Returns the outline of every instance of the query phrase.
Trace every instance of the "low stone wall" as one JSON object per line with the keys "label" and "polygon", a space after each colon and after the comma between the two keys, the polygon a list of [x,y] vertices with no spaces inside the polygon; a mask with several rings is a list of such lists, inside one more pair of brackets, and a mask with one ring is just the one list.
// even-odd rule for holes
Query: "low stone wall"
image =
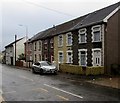
{"label": "low stone wall", "polygon": [[87,75],[97,75],[104,74],[104,67],[101,66],[97,67],[83,67],[78,65],[64,64],[60,64],[59,67],[59,71],[62,72],[70,73],[74,74]]}
{"label": "low stone wall", "polygon": [[23,67],[23,61],[16,61],[16,66]]}

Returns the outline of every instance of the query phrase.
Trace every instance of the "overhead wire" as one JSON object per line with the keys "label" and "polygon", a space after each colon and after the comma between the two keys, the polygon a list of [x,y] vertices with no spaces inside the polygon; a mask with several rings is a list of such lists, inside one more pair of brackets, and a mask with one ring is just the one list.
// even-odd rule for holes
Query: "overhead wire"
{"label": "overhead wire", "polygon": [[44,9],[52,11],[63,15],[74,17],[73,15],[59,11],[54,9],[43,6],[39,4],[37,4],[33,2],[25,0],[22,0],[25,2],[32,5],[42,8],[44,8]]}

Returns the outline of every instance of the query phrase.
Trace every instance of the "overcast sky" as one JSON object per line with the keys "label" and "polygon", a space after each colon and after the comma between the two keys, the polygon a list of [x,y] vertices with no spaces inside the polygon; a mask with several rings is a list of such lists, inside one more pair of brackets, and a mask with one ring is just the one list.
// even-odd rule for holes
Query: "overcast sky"
{"label": "overcast sky", "polygon": [[[16,34],[18,39],[19,38],[24,37],[26,33],[25,28],[26,30],[26,25],[28,28],[28,36],[31,37],[41,31],[53,26],[53,25],[57,25],[63,23],[81,16],[94,11],[110,5],[116,3],[120,1],[118,0],[0,0],[1,5],[0,6],[0,47],[1,45],[0,50],[3,50],[6,45],[14,41],[14,35]],[[24,26],[19,26],[19,24],[23,25]]]}

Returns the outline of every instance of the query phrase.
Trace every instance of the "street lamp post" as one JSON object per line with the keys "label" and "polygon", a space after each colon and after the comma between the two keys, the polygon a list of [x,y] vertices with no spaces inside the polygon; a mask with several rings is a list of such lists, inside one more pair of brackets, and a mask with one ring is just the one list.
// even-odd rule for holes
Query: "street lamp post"
{"label": "street lamp post", "polygon": [[27,60],[28,62],[28,50],[29,52],[28,48],[29,50],[28,45],[28,27],[29,26],[20,24],[19,26],[21,26],[25,27],[26,33],[26,45],[25,52],[26,56],[25,54],[26,63],[26,67],[28,67]]}

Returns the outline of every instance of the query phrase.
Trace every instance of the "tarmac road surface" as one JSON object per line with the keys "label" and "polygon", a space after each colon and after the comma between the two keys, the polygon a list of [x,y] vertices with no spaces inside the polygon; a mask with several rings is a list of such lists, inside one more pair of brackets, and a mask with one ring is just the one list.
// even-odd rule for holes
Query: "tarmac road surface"
{"label": "tarmac road surface", "polygon": [[23,70],[15,68],[15,67],[3,65],[0,64],[2,71],[2,73],[0,73],[2,77],[2,90],[1,88],[2,95],[2,99],[5,101],[119,101],[117,89],[109,89],[94,85],[90,85],[89,83],[85,83],[84,81],[79,81],[68,79],[62,78],[62,75],[60,74],[56,75],[48,74],[50,75],[44,74],[45,75],[34,74],[30,71]]}

